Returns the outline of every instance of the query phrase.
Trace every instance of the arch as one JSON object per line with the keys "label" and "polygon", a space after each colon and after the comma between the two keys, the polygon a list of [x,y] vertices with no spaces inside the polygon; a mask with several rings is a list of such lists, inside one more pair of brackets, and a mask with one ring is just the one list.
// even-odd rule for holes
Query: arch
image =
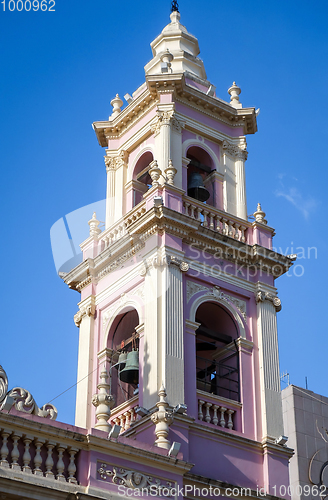
{"label": "arch", "polygon": [[110,319],[106,326],[106,327],[103,339],[103,344],[102,349],[107,348],[108,341],[109,339],[109,335],[112,329],[117,321],[118,316],[134,309],[137,311],[139,318],[139,324],[142,324],[144,321],[143,309],[141,303],[137,300],[132,299],[128,299],[124,304],[118,304],[116,308],[113,311]]}
{"label": "arch", "polygon": [[132,163],[129,167],[129,174],[132,180],[133,179],[135,178],[135,169],[139,161],[144,155],[148,153],[151,154],[153,159],[154,159],[154,149],[152,145],[147,145],[137,154]]}
{"label": "arch", "polygon": [[184,142],[183,143],[182,148],[183,146],[183,157],[187,157],[188,150],[192,147],[196,147],[201,149],[205,151],[210,157],[212,161],[213,165],[216,170],[220,172],[221,168],[220,169],[221,165],[219,161],[219,160],[214,152],[208,145],[201,141],[197,139],[189,139]]}
{"label": "arch", "polygon": [[202,295],[194,300],[190,308],[190,312],[189,319],[190,321],[195,322],[196,314],[198,308],[202,303],[209,302],[217,303],[219,305],[224,309],[227,309],[233,317],[238,327],[240,336],[241,337],[246,339],[246,333],[244,321],[239,313],[230,303],[225,300],[221,299],[210,294]]}

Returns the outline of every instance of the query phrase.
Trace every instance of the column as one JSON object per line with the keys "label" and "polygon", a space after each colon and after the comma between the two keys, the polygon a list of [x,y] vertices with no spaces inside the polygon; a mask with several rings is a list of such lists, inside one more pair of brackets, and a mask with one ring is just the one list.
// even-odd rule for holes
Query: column
{"label": "column", "polygon": [[163,280],[163,313],[164,325],[162,341],[162,380],[166,389],[169,403],[174,406],[180,403],[185,403],[184,364],[183,314],[183,283],[182,272],[188,270],[189,266],[180,259],[170,255],[166,255],[164,259]]}
{"label": "column", "polygon": [[236,182],[236,201],[237,211],[236,215],[240,218],[247,220],[247,210],[246,193],[245,170],[245,166],[244,164],[245,160],[243,151],[241,151],[237,158],[235,162]]}
{"label": "column", "polygon": [[115,209],[115,161],[113,158],[105,157],[106,170],[107,174],[107,178],[106,201],[106,219],[105,223],[106,229],[110,227],[114,223]]}
{"label": "column", "polygon": [[260,377],[262,412],[262,438],[274,439],[284,434],[283,424],[281,394],[280,391],[280,380],[276,312],[281,308],[280,299],[269,293],[259,290],[256,292],[257,312],[257,324],[259,345],[260,367]]}
{"label": "column", "polygon": [[79,304],[80,310],[74,318],[76,325],[79,326],[79,337],[78,366],[76,404],[75,425],[84,428],[90,428],[91,424],[92,374],[94,367],[93,359],[94,327],[95,301],[95,297],[92,295]]}

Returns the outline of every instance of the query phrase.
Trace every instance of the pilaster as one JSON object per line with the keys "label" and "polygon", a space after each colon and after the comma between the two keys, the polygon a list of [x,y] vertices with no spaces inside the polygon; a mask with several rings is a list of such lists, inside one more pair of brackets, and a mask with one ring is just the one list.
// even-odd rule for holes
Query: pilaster
{"label": "pilaster", "polygon": [[93,358],[94,346],[94,326],[95,304],[95,296],[91,295],[86,299],[79,303],[79,311],[74,317],[75,324],[79,327],[78,369],[77,382],[75,425],[84,428],[90,428],[91,424],[91,409],[92,387]]}
{"label": "pilaster", "polygon": [[227,141],[223,141],[223,146],[222,144],[224,165],[226,166],[224,192],[224,209],[240,218],[247,220],[246,184],[245,177],[245,162],[247,158],[246,141],[244,137],[243,140],[240,144],[233,144]]}
{"label": "pilaster", "polygon": [[279,360],[277,330],[276,312],[280,310],[281,306],[280,300],[273,295],[262,290],[259,284],[258,289],[255,295],[257,306],[257,323],[260,363],[260,377],[262,412],[262,438],[272,440],[284,434],[283,427],[282,406],[280,387]]}
{"label": "pilaster", "polygon": [[106,152],[105,161],[107,176],[106,212],[106,229],[112,225],[123,216],[124,204],[124,187],[125,173],[124,171],[127,166],[127,161],[128,153],[123,150],[119,152],[112,152],[108,150]]}

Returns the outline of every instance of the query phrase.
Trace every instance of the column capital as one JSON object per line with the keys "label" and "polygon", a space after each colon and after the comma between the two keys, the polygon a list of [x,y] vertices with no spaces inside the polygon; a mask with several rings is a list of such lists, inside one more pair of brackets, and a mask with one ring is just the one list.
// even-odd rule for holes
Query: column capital
{"label": "column capital", "polygon": [[271,293],[259,290],[255,293],[255,298],[257,303],[266,301],[266,300],[271,302],[275,308],[277,313],[278,312],[282,309],[281,301],[277,296]]}
{"label": "column capital", "polygon": [[230,156],[235,159],[239,159],[245,161],[247,160],[248,153],[246,147],[247,147],[246,140],[243,142],[238,144],[234,144],[224,140],[222,145],[223,151],[223,153]]}
{"label": "column capital", "polygon": [[128,152],[124,150],[118,151],[113,153],[112,151],[108,150],[106,150],[106,156],[104,156],[104,159],[106,167],[106,172],[108,173],[110,171],[115,171],[121,167],[127,165],[128,156]]}
{"label": "column capital", "polygon": [[88,298],[78,304],[79,306],[79,310],[74,316],[74,321],[77,327],[79,327],[81,322],[82,322],[83,317],[88,316],[88,317],[96,315],[95,314],[96,309],[95,302],[95,296],[91,294]]}

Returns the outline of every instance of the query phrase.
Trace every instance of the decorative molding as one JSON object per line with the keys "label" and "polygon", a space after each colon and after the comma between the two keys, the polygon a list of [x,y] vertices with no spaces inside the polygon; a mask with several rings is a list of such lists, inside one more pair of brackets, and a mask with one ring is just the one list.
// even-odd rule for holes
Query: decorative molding
{"label": "decorative molding", "polygon": [[77,285],[76,286],[77,290],[80,291],[87,286],[92,282],[92,277],[90,276],[88,277]]}
{"label": "decorative molding", "polygon": [[5,398],[8,390],[8,380],[7,375],[5,371],[2,367],[0,364],[0,405]]}
{"label": "decorative molding", "polygon": [[224,153],[236,158],[244,160],[244,161],[247,160],[248,153],[246,149],[246,142],[239,145],[236,145],[224,140],[222,146]]}
{"label": "decorative molding", "polygon": [[255,292],[256,303],[263,302],[266,300],[272,302],[276,310],[276,312],[278,312],[282,309],[281,301],[278,297],[268,292],[260,291]]}
{"label": "decorative molding", "polygon": [[123,166],[127,166],[128,154],[128,152],[124,150],[120,151],[116,156],[112,156],[112,154],[109,149],[108,151],[107,149],[105,158],[104,159],[106,167],[106,172],[113,171],[117,170],[118,169]]}
{"label": "decorative molding", "polygon": [[187,280],[187,302],[189,302],[192,297],[196,294],[200,292],[207,292],[208,295],[212,295],[216,298],[222,300],[228,301],[235,305],[238,310],[246,322],[247,317],[246,310],[246,301],[239,299],[235,298],[235,297],[225,293],[221,291],[220,286],[214,286],[211,290],[209,287]]}
{"label": "decorative molding", "polygon": [[185,127],[185,123],[182,121],[177,119],[174,110],[169,111],[157,111],[156,121],[150,128],[152,133],[153,132],[155,136],[159,134],[160,130],[163,125],[170,125],[171,129],[181,134],[182,129]]}
{"label": "decorative molding", "polygon": [[125,487],[137,490],[150,490],[151,487],[162,488],[172,487],[174,484],[173,482],[165,481],[161,481],[161,479],[148,475],[139,472],[135,470],[131,470],[117,467],[101,462],[101,464],[97,471],[101,479],[105,481],[110,481],[115,484],[125,486]]}
{"label": "decorative molding", "polygon": [[79,327],[83,319],[83,317],[87,316],[89,316],[87,317],[94,316],[96,311],[95,300],[95,296],[92,295],[87,299],[87,303],[81,303],[80,308],[80,309],[74,316],[74,323],[75,323],[77,327]]}

